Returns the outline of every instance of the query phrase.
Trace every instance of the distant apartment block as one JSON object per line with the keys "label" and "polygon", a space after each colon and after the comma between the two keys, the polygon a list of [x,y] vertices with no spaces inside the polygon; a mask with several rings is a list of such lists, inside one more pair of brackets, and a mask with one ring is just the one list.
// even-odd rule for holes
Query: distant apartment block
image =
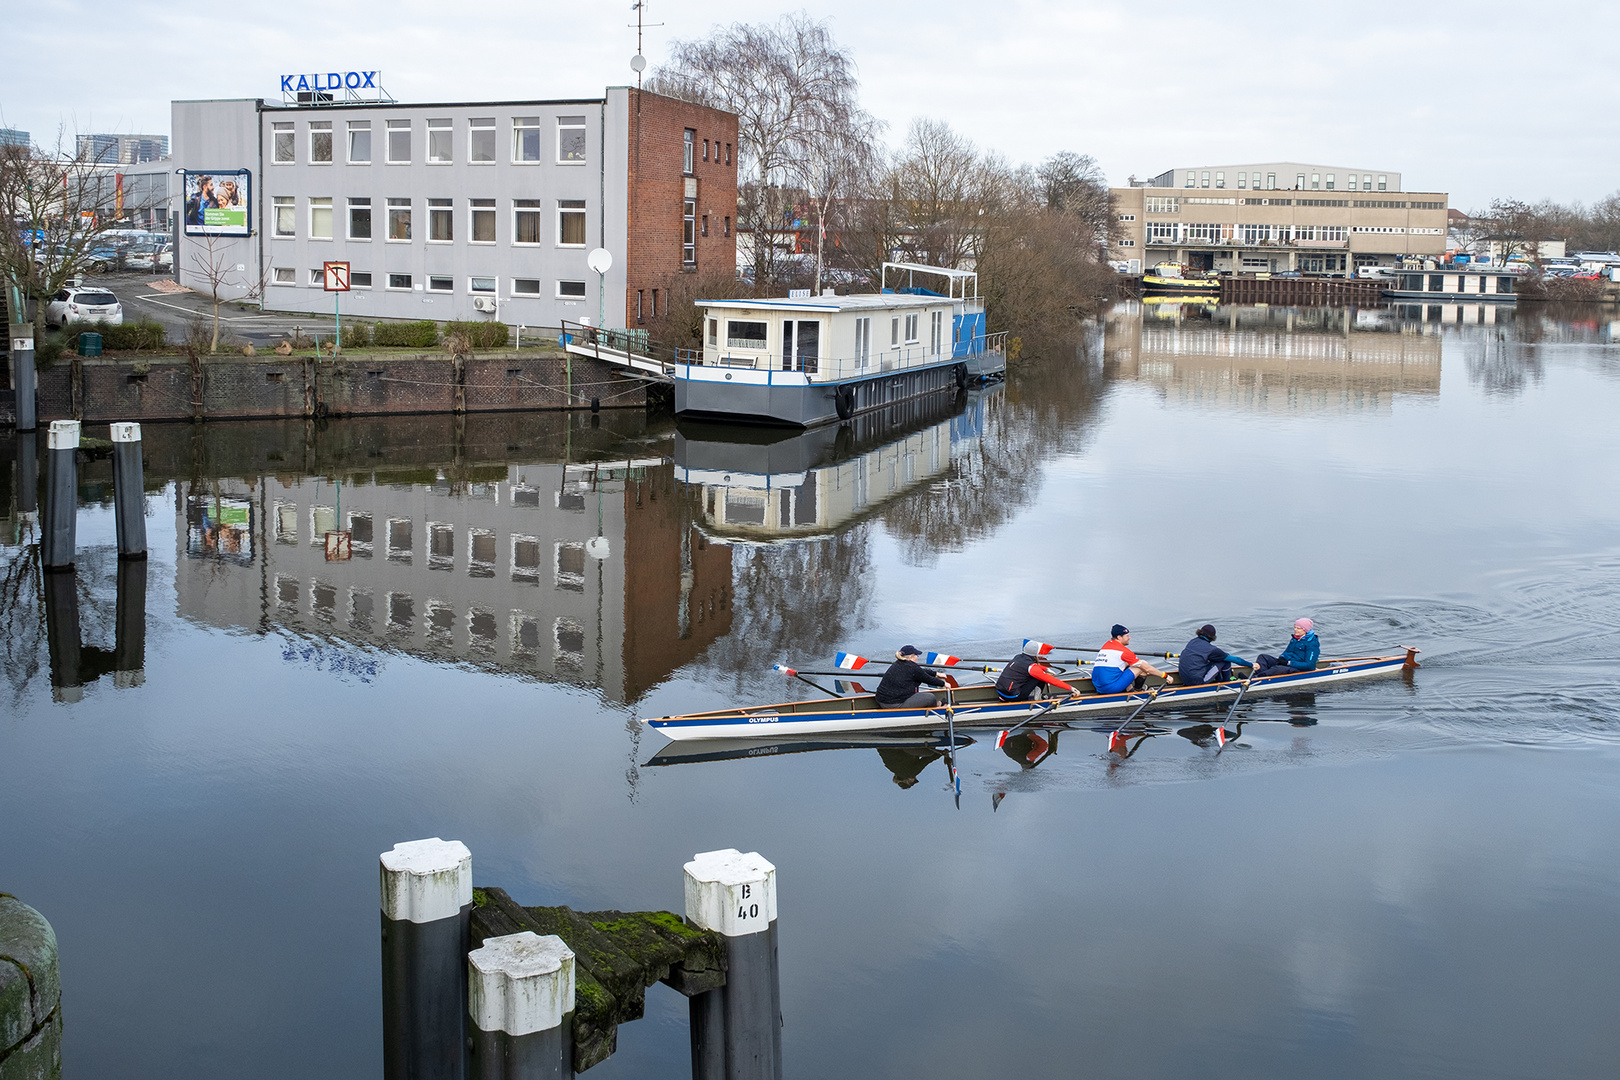
{"label": "distant apartment block", "polygon": [[1110,257],[1142,270],[1164,261],[1200,270],[1247,273],[1292,271],[1348,274],[1363,266],[1396,266],[1404,257],[1441,257],[1446,247],[1448,194],[1441,192],[1404,192],[1399,171],[1289,162],[1170,169],[1144,182],[1132,180],[1129,187],[1113,189],[1118,220]]}
{"label": "distant apartment block", "polygon": [[31,146],[30,132],[14,129],[0,128],[0,146],[16,146],[27,147]]}
{"label": "distant apartment block", "polygon": [[105,165],[120,164],[127,165],[158,161],[169,155],[169,137],[165,135],[140,134],[124,135],[104,133],[77,136],[76,155],[79,160]]}

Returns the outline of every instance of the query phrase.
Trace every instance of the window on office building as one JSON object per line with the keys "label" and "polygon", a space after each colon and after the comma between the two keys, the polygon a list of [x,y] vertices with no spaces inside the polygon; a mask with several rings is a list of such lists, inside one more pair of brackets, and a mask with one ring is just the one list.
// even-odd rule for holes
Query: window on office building
{"label": "window on office building", "polygon": [[1329,173],[1326,178],[1326,190],[1335,190],[1335,174]]}
{"label": "window on office building", "polygon": [[429,242],[449,243],[454,240],[453,219],[453,200],[448,198],[431,198],[427,200],[429,209]]}
{"label": "window on office building", "polygon": [[710,139],[704,139],[702,149],[702,160],[707,163],[710,159],[709,155]]}
{"label": "window on office building", "polygon": [[408,164],[411,160],[411,120],[388,120],[387,125],[387,161],[391,164]]}
{"label": "window on office building", "polygon": [[1188,171],[1184,187],[1191,188],[1195,187],[1196,179],[1196,174]]}
{"label": "window on office building", "polygon": [[586,294],[586,283],[582,281],[561,280],[557,281],[557,294],[558,298],[579,299],[584,298]]}
{"label": "window on office building", "polygon": [[725,216],[723,220],[723,236],[727,237],[731,236],[731,216]]}
{"label": "window on office building", "polygon": [[586,217],[584,200],[558,200],[558,245],[563,246],[584,247],[586,242]]}
{"label": "window on office building", "polygon": [[348,163],[353,164],[370,164],[372,159],[371,136],[371,121],[349,121],[347,125],[348,133]]}
{"label": "window on office building", "polygon": [[540,119],[537,115],[525,117],[514,117],[512,123],[512,162],[517,163],[535,163],[541,161],[541,146]]}
{"label": "window on office building", "polygon": [[1314,172],[1311,176],[1311,190],[1319,190],[1321,185],[1321,179],[1320,174]]}
{"label": "window on office building", "polygon": [[310,197],[309,202],[309,236],[313,239],[332,239],[333,233],[333,201],[331,197]]}
{"label": "window on office building", "polygon": [[273,136],[273,160],[274,164],[295,163],[295,138],[294,124],[289,122],[278,122],[272,124]]}
{"label": "window on office building", "polygon": [[324,270],[321,268],[313,268],[308,271],[308,284],[312,287],[324,287]]}
{"label": "window on office building", "polygon": [[494,117],[469,119],[469,162],[475,164],[494,164],[496,160],[496,126]]}
{"label": "window on office building", "polygon": [[273,234],[278,237],[292,237],[296,235],[296,219],[295,198],[291,196],[275,196],[272,200]]}
{"label": "window on office building", "polygon": [[1225,176],[1224,172],[1217,172],[1215,186],[1217,188],[1224,189],[1225,185]]}
{"label": "window on office building", "polygon": [[387,277],[387,288],[394,290],[410,290],[412,287],[412,276],[408,274],[389,273]]}
{"label": "window on office building", "polygon": [[471,199],[470,204],[470,239],[471,243],[493,244],[496,240],[496,201],[492,199]]}
{"label": "window on office building", "polygon": [[493,277],[469,277],[469,292],[474,294],[491,295],[497,293],[497,279]]}
{"label": "window on office building", "polygon": [[1373,190],[1372,185],[1372,176],[1369,174],[1364,174],[1362,178],[1362,189],[1365,191],[1369,191]]}
{"label": "window on office building", "polygon": [[683,238],[682,261],[684,265],[692,266],[696,264],[695,249],[695,200],[687,199],[683,205]]}
{"label": "window on office building", "polygon": [[1246,189],[1246,173],[1240,172],[1237,175],[1237,189]]}
{"label": "window on office building", "polygon": [[412,217],[411,200],[407,198],[387,198],[388,228],[388,240],[402,242],[412,240]]}
{"label": "window on office building", "polygon": [[694,167],[695,131],[691,129],[685,129],[683,135],[683,173],[692,174]]}
{"label": "window on office building", "polygon": [[542,243],[542,200],[532,199],[516,199],[514,203],[514,244],[535,245]]}
{"label": "window on office building", "polygon": [[428,119],[427,124],[427,152],[426,159],[428,163],[451,163],[453,159],[453,122],[449,119]]}
{"label": "window on office building", "polygon": [[538,296],[540,292],[540,279],[514,278],[512,282],[512,295],[531,296]]}
{"label": "window on office building", "polygon": [[372,236],[372,200],[368,197],[350,197],[348,201],[348,238],[354,240],[370,240]]}
{"label": "window on office building", "polygon": [[709,215],[705,214],[701,216],[701,222],[700,235],[706,238],[709,234]]}
{"label": "window on office building", "polygon": [[1276,173],[1267,173],[1266,186],[1267,190],[1275,189],[1276,185]]}
{"label": "window on office building", "polygon": [[288,267],[276,267],[273,271],[273,280],[275,284],[282,285],[295,285],[296,281],[294,268]]}
{"label": "window on office building", "polygon": [[584,116],[559,116],[558,121],[558,162],[572,164],[585,162],[586,157],[586,129]]}
{"label": "window on office building", "polygon": [[1349,174],[1347,182],[1347,189],[1351,191],[1357,190],[1357,181],[1356,174]]}
{"label": "window on office building", "polygon": [[1211,184],[1211,175],[1207,170],[1201,173],[1201,182],[1200,186],[1203,188],[1210,188]]}
{"label": "window on office building", "polygon": [[330,121],[310,121],[309,126],[310,152],[309,157],[310,163],[331,163],[333,158],[332,125]]}
{"label": "window on office building", "polygon": [[1378,190],[1383,191],[1387,190],[1387,175],[1380,175],[1378,178]]}
{"label": "window on office building", "polygon": [[363,272],[353,271],[350,276],[350,282],[351,288],[358,289],[370,289],[372,286],[372,274],[369,272]]}
{"label": "window on office building", "polygon": [[1297,174],[1296,179],[1296,189],[1305,190],[1305,174]]}
{"label": "window on office building", "polygon": [[434,292],[453,292],[454,286],[452,277],[440,275],[429,275],[427,282],[427,291]]}

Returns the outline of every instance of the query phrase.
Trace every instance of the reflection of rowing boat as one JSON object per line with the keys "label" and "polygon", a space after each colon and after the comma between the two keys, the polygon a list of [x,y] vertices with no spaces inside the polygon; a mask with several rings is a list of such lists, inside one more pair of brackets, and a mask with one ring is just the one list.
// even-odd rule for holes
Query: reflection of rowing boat
{"label": "reflection of rowing boat", "polygon": [[[879,709],[871,695],[785,703],[642,720],[647,727],[674,740],[721,739],[774,739],[790,736],[944,728],[948,721],[961,726],[1005,727],[1019,724],[1040,713],[1055,718],[1133,709],[1144,702],[1159,683],[1140,691],[1109,694],[1096,693],[1087,679],[1071,680],[1078,693],[1058,700],[1001,702],[990,685],[948,689],[948,704],[926,709]],[[1404,654],[1322,660],[1316,670],[1251,679],[1244,698],[1286,694],[1417,668],[1416,650],[1408,648]],[[1245,683],[1232,682],[1183,686],[1173,684],[1159,690],[1150,707],[1183,707],[1233,700]]]}
{"label": "reflection of rowing boat", "polygon": [[[857,733],[850,736],[777,738],[767,742],[756,739],[708,739],[699,745],[685,746],[677,744],[667,745],[644,764],[650,767],[692,763],[761,758],[816,751],[859,749],[898,750],[941,756],[943,741],[904,733]],[[971,744],[973,740],[964,736],[958,736],[958,748]]]}

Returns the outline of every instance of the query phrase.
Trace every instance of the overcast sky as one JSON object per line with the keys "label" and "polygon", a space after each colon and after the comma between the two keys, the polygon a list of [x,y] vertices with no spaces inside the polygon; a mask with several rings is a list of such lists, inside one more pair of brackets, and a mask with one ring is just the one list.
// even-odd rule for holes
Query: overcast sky
{"label": "overcast sky", "polygon": [[[1062,149],[1092,154],[1115,185],[1171,168],[1288,159],[1403,174],[1406,189],[1450,191],[1453,206],[1473,210],[1500,196],[1591,202],[1620,188],[1615,136],[1620,133],[1620,62],[1613,60],[1620,6],[1612,3],[1413,2],[1390,6],[1299,0],[1228,0],[1199,9],[1108,0],[1008,0],[909,4],[827,0],[804,9],[826,22],[857,60],[867,108],[887,123],[893,144],[917,116],[937,117],[1015,161],[1037,161]],[[401,102],[597,96],[605,85],[633,82],[634,17],[629,0],[445,3],[407,0],[385,5],[308,0],[201,8],[151,0],[46,0],[29,20],[11,20],[13,44],[0,85],[0,120],[50,145],[59,130],[168,133],[170,99],[278,96],[281,73],[376,68]],[[772,19],[801,5],[719,0],[649,0],[646,56],[657,65],[671,40],[704,36],[717,24]]]}

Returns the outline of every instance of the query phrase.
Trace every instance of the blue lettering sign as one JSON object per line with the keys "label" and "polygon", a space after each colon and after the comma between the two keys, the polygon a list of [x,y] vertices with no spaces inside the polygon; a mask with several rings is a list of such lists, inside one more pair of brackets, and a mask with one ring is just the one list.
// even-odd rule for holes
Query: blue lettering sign
{"label": "blue lettering sign", "polygon": [[296,89],[302,91],[306,91],[309,89],[309,85],[306,76],[302,75],[299,75]]}
{"label": "blue lettering sign", "polygon": [[292,81],[293,76],[287,75],[281,76],[281,89],[283,93],[292,92],[291,79]]}
{"label": "blue lettering sign", "polygon": [[366,88],[375,88],[375,84],[374,79],[378,72],[374,70],[372,71],[362,72],[364,79],[362,86]]}
{"label": "blue lettering sign", "polygon": [[343,85],[343,77],[341,73],[335,72],[331,72],[327,74],[328,81],[325,89],[330,90],[342,89]]}
{"label": "blue lettering sign", "polygon": [[324,91],[370,89],[377,90],[379,70],[340,72],[312,73],[280,76],[281,89],[284,94],[302,91]]}

